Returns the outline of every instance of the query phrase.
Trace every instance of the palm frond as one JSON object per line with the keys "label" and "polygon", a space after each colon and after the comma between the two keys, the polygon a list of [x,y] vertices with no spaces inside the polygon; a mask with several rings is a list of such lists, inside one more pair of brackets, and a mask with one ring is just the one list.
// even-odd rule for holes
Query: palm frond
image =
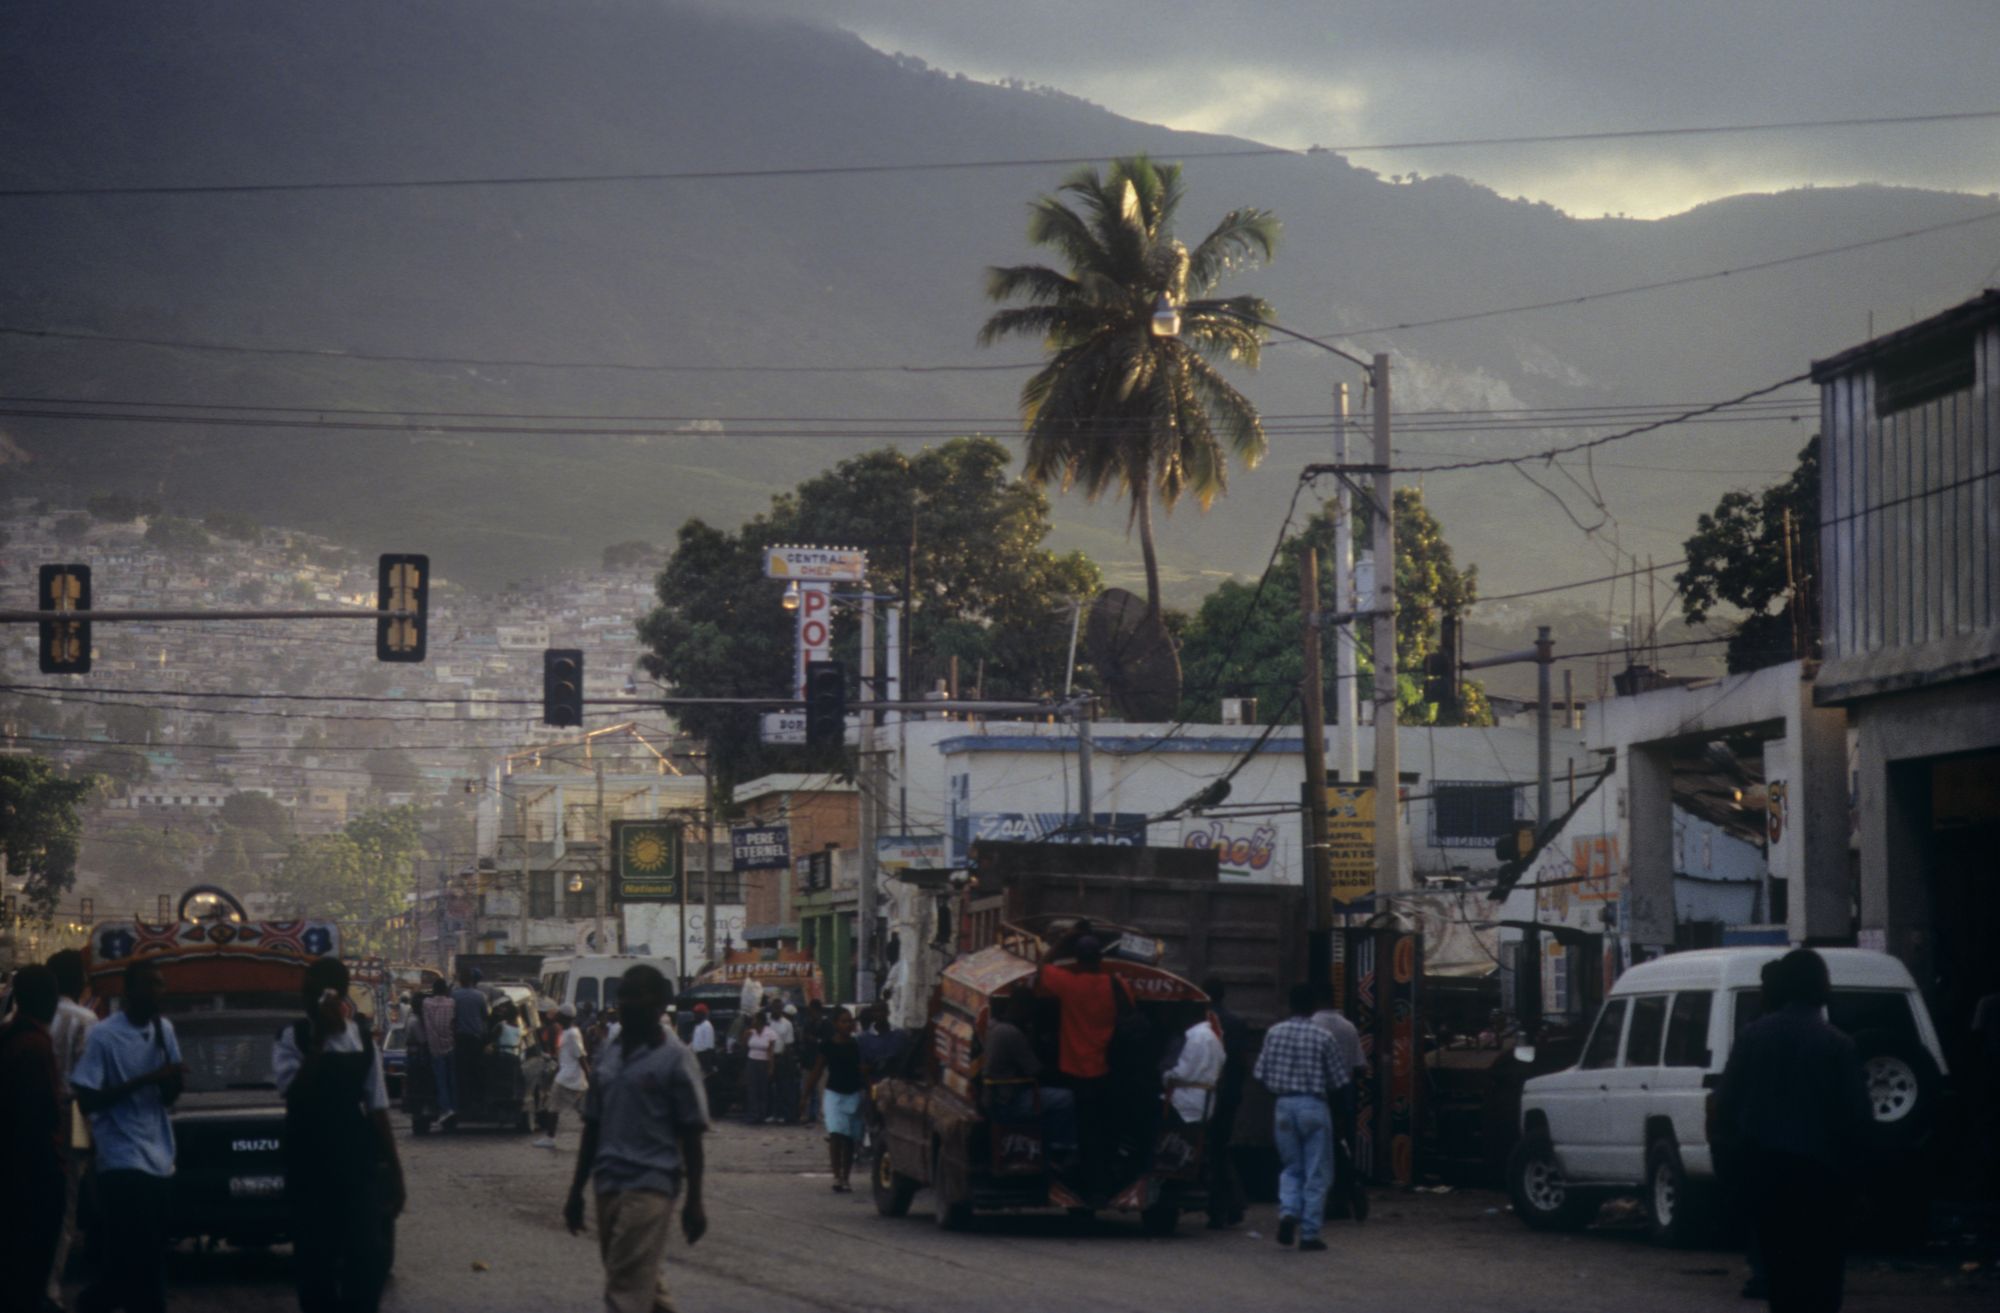
{"label": "palm frond", "polygon": [[1225,273],[1273,258],[1283,225],[1268,211],[1252,207],[1230,211],[1190,253],[1188,275],[1190,291],[1197,295],[1207,292]]}
{"label": "palm frond", "polygon": [[1040,265],[990,266],[986,273],[986,295],[993,301],[1005,301],[1023,297],[1034,304],[1056,302],[1082,295],[1082,290],[1077,280],[1056,270]]}

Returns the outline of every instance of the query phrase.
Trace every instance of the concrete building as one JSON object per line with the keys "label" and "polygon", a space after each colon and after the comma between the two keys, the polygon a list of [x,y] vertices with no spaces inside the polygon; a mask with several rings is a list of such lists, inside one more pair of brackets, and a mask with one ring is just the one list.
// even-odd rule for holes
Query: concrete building
{"label": "concrete building", "polygon": [[1824,657],[1815,700],[1852,722],[1858,747],[1851,783],[1858,832],[1859,940],[1903,957],[1925,989],[1954,1066],[1963,1055],[1975,1000],[2000,988],[2000,885],[1994,878],[1993,854],[2000,849],[2000,291],[1989,291],[1948,311],[1813,365],[1822,400],[1822,475],[1818,549]]}

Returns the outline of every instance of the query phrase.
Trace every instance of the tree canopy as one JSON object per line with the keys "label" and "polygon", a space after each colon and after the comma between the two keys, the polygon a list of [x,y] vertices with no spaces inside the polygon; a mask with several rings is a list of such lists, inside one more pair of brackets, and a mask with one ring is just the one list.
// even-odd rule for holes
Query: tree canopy
{"label": "tree canopy", "polygon": [[[1169,509],[1188,493],[1205,509],[1226,489],[1229,457],[1254,467],[1267,448],[1258,410],[1215,368],[1221,360],[1256,367],[1270,306],[1258,296],[1207,297],[1226,272],[1271,258],[1281,227],[1268,211],[1246,208],[1229,211],[1191,250],[1174,238],[1174,220],[1185,193],[1179,164],[1160,164],[1142,155],[1114,160],[1103,173],[1088,166],[1030,205],[1029,240],[1055,253],[1065,266],[1019,265],[988,268],[986,292],[993,301],[1022,303],[993,312],[980,331],[982,345],[1017,336],[1039,341],[1048,360],[1021,388],[1020,407],[1026,431],[1025,477],[1036,484],[1080,488],[1091,500],[1114,488],[1129,501],[1141,543],[1150,609],[1161,610],[1152,513],[1154,497]],[[1155,308],[1164,300],[1180,313],[1177,335],[1154,332]]]}
{"label": "tree canopy", "polygon": [[1681,591],[1683,617],[1692,625],[1706,624],[1720,606],[1743,613],[1731,632],[1726,661],[1730,672],[1748,671],[1802,657],[1817,658],[1820,651],[1820,627],[1816,588],[1819,499],[1819,438],[1816,434],[1799,453],[1797,467],[1787,479],[1760,492],[1737,490],[1724,494],[1713,512],[1699,516],[1696,531],[1684,544],[1687,567],[1674,577]]}
{"label": "tree canopy", "polygon": [[424,855],[418,809],[406,806],[363,813],[351,819],[341,832],[294,839],[272,876],[271,888],[292,914],[322,917],[343,922],[343,936],[353,952],[380,953],[389,946],[379,927],[381,919],[400,911],[414,886],[416,861]]}
{"label": "tree canopy", "polygon": [[[1303,555],[1310,550],[1320,555],[1321,609],[1334,610],[1333,523],[1330,510],[1315,517],[1285,543],[1260,595],[1255,582],[1227,581],[1208,596],[1183,630],[1181,656],[1187,682],[1180,714],[1185,720],[1216,720],[1222,697],[1256,697],[1263,720],[1296,719],[1300,713],[1293,696],[1303,676],[1299,604],[1299,574]],[[1415,488],[1403,488],[1395,493],[1397,560],[1397,644],[1399,720],[1406,724],[1490,724],[1492,716],[1480,685],[1468,681],[1461,687],[1462,713],[1457,719],[1439,720],[1439,707],[1424,700],[1422,662],[1438,649],[1440,619],[1447,610],[1462,613],[1477,599],[1477,567],[1459,570],[1438,523]],[[1364,707],[1373,696],[1372,625],[1349,627],[1356,640],[1360,698]],[[1340,638],[1330,631],[1324,639],[1322,671],[1329,715],[1336,704],[1336,667],[1332,644]],[[1358,545],[1368,542],[1368,520],[1357,514],[1354,532]]]}
{"label": "tree canopy", "polygon": [[[732,533],[695,519],[685,523],[655,586],[660,603],[638,623],[646,669],[678,693],[693,696],[771,697],[790,694],[794,671],[794,616],[780,606],[781,586],[762,577],[765,547],[785,541],[866,547],[870,557],[870,591],[901,593],[905,549],[914,519],[912,652],[916,669],[906,673],[907,690],[928,689],[955,654],[968,684],[982,668],[986,696],[1027,697],[1060,690],[1068,648],[1067,599],[1093,596],[1101,586],[1098,568],[1080,553],[1058,554],[1041,546],[1049,531],[1047,497],[1009,476],[1007,447],[989,438],[961,438],[911,454],[888,448],[859,455],[773,499],[771,508]],[[724,785],[770,769],[806,765],[799,750],[769,750],[758,742],[758,713],[732,709],[687,708],[678,715],[683,728],[710,741],[715,776]],[[851,619],[842,618],[835,651],[853,661],[856,639]]]}
{"label": "tree canopy", "polygon": [[82,829],[78,810],[96,784],[90,776],[72,780],[58,775],[48,759],[35,755],[0,756],[0,851],[9,878],[22,881],[25,900],[34,910],[47,915],[74,882]]}

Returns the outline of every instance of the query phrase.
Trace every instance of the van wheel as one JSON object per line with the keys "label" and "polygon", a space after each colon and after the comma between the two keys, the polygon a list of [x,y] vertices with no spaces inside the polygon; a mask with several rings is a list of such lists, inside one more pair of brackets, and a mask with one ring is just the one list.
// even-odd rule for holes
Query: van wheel
{"label": "van wheel", "polygon": [[1698,1246],[1707,1238],[1710,1218],[1703,1191],[1689,1180],[1675,1144],[1663,1138],[1654,1141],[1646,1153],[1647,1172],[1645,1201],[1650,1217],[1650,1232],[1655,1241],[1677,1249]]}
{"label": "van wheel", "polygon": [[1869,1030],[1854,1036],[1856,1051],[1862,1067],[1878,1146],[1890,1150],[1910,1149],[1927,1139],[1935,1121],[1941,1082],[1936,1063],[1921,1046],[1907,1041],[1886,1030]]}
{"label": "van wheel", "polygon": [[873,1199],[879,1215],[889,1218],[901,1218],[907,1215],[920,1185],[915,1179],[896,1172],[889,1148],[885,1143],[877,1152],[871,1182]]}
{"label": "van wheel", "polygon": [[1592,1201],[1568,1182],[1554,1156],[1552,1145],[1545,1139],[1525,1137],[1518,1141],[1510,1156],[1507,1174],[1508,1189],[1515,1211],[1531,1229],[1552,1231],[1581,1229],[1595,1212]]}

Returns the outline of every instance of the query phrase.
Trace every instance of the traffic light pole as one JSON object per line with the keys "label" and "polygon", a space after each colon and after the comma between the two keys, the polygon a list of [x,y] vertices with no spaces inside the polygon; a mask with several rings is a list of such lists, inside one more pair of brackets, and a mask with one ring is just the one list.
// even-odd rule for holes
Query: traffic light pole
{"label": "traffic light pole", "polygon": [[201,622],[206,621],[355,619],[372,621],[421,619],[421,613],[414,611],[386,611],[371,609],[342,608],[338,609],[272,610],[69,610],[40,610],[0,609],[0,623],[34,623]]}

